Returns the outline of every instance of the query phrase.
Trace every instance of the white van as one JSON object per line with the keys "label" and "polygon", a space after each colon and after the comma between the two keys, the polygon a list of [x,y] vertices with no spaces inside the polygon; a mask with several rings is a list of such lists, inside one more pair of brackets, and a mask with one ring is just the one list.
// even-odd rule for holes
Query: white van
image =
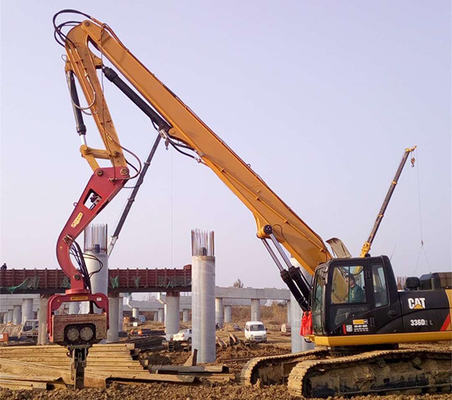
{"label": "white van", "polygon": [[245,325],[245,329],[244,333],[245,335],[245,339],[246,339],[253,342],[267,342],[267,333],[266,329],[264,325],[261,321],[248,321]]}

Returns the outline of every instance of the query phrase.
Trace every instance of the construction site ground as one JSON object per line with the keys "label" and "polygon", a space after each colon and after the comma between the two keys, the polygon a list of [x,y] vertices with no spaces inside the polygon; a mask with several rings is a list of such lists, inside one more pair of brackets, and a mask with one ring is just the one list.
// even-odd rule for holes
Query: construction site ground
{"label": "construction site ground", "polygon": [[[104,399],[124,399],[205,400],[223,399],[276,400],[294,399],[288,394],[286,385],[260,386],[243,386],[239,380],[241,369],[250,358],[255,357],[289,353],[291,346],[290,334],[281,332],[281,324],[267,322],[268,336],[268,343],[248,345],[244,340],[243,332],[236,330],[232,324],[227,324],[224,328],[217,331],[218,344],[216,362],[205,366],[213,368],[220,366],[226,366],[226,373],[208,374],[199,377],[194,382],[140,382],[136,379],[107,381],[104,387],[91,387],[79,390],[68,388],[63,384],[55,384],[52,389],[27,389],[1,383],[10,364],[13,371],[16,360],[7,361],[6,354],[14,345],[0,347],[0,398],[5,400],[42,399],[66,400],[73,399],[99,400]],[[145,376],[150,373],[145,369],[152,365],[182,366],[188,362],[192,352],[185,348],[170,352],[167,348],[155,347],[151,339],[145,346],[146,339],[134,336],[122,339],[121,344],[115,344],[123,355],[129,352],[134,355],[135,363],[140,360],[143,372],[138,371],[139,367],[131,365],[123,368],[136,369],[133,376]],[[112,370],[124,371],[119,365],[130,365],[115,356],[109,365],[106,357],[88,364],[86,375],[94,378],[112,365]],[[450,394],[420,394],[406,395],[395,394],[388,396],[379,396],[379,400],[448,400],[452,398]],[[63,370],[69,372],[68,361],[63,365],[57,363],[57,358],[49,353],[47,372],[56,367],[62,374]],[[23,379],[32,378],[34,369],[21,368]],[[156,331],[161,330],[163,326],[156,323],[149,323],[142,327]],[[231,334],[235,335],[241,341],[231,347]],[[356,400],[369,399],[373,396],[354,396]],[[44,362],[46,355],[42,348],[43,357],[39,357],[39,362]],[[130,352],[133,347],[142,349]],[[98,350],[93,348],[92,357]],[[335,400],[343,399],[336,396]]]}

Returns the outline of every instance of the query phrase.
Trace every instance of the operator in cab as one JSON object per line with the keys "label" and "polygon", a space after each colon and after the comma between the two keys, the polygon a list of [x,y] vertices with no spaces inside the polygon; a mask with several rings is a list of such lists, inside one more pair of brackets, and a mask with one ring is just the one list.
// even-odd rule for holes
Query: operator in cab
{"label": "operator in cab", "polygon": [[364,302],[365,300],[365,294],[363,289],[356,283],[356,279],[355,278],[352,274],[347,274],[349,275],[346,275],[345,279],[349,287],[349,302],[354,303]]}

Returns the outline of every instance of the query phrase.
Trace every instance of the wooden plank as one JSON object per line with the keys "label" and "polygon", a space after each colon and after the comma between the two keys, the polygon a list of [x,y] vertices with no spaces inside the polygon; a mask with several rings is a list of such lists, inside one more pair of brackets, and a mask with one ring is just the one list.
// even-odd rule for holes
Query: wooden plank
{"label": "wooden plank", "polygon": [[[26,359],[70,359],[66,353],[57,354],[53,353],[27,352],[22,353],[1,353],[0,358]],[[126,353],[124,354],[113,352],[108,353],[103,353],[93,354],[89,353],[87,359],[88,360],[103,360],[103,361],[111,359],[112,360],[132,360],[131,355]]]}
{"label": "wooden plank", "polygon": [[24,389],[29,390],[31,389],[36,390],[45,390],[49,389],[47,382],[42,382],[30,381],[22,380],[24,381],[14,380],[0,379],[0,387],[2,388],[6,388],[16,390]]}
{"label": "wooden plank", "polygon": [[181,373],[183,374],[194,373],[198,374],[203,373],[219,373],[228,372],[228,368],[223,365],[213,366],[214,365],[208,366],[192,366],[170,365],[154,365],[150,367],[150,371],[157,373]]}
{"label": "wooden plank", "polygon": [[135,373],[121,373],[115,374],[110,374],[106,379],[107,383],[115,381],[131,381],[138,382],[136,381],[145,382],[161,382],[184,383],[191,383],[195,382],[196,377],[192,376],[175,375],[163,374],[153,374],[145,373],[147,374]]}
{"label": "wooden plank", "polygon": [[[56,366],[37,363],[31,363],[12,360],[1,358],[0,361],[0,372],[21,376],[24,378],[39,377],[39,380],[48,381],[54,381],[61,379],[68,385],[73,384],[71,377],[71,372],[69,366],[67,369]],[[85,373],[85,387],[105,387],[105,379],[101,376],[96,376],[91,374],[87,375]]]}
{"label": "wooden plank", "polygon": [[42,389],[47,390],[58,388],[67,388],[66,384],[61,379],[54,381],[38,380],[30,378],[25,379],[24,377],[14,376],[3,376],[3,374],[0,378],[0,387],[6,387],[12,389],[17,389],[21,388],[30,389]]}
{"label": "wooden plank", "polygon": [[[27,350],[13,351],[0,351],[0,358],[40,357],[62,357],[67,358],[67,350],[61,351],[36,350],[32,349]],[[102,359],[116,357],[132,359],[130,351],[126,350],[123,351],[119,349],[109,349],[109,351],[103,352],[99,351],[95,352],[89,351],[88,355],[88,359],[96,359],[100,358]]]}
{"label": "wooden plank", "polygon": [[[0,353],[7,352],[27,352],[32,351],[49,352],[66,353],[67,351],[66,347],[55,345],[44,345],[22,346],[14,346],[2,346],[0,349]],[[122,351],[125,353],[129,352],[135,349],[135,345],[132,343],[126,343],[122,344],[116,344],[94,345],[90,348],[89,353],[103,352],[115,352]]]}
{"label": "wooden plank", "polygon": [[[114,374],[118,374],[118,372],[130,372],[139,373],[143,372],[143,368],[134,366],[130,366],[132,367],[110,367],[105,369],[101,375],[110,376],[108,375]],[[86,372],[97,374],[98,372],[98,368],[86,368]]]}
{"label": "wooden plank", "polygon": [[48,354],[63,355],[67,353],[67,349],[50,350],[52,349],[30,349],[24,348],[26,349],[1,349],[0,352],[0,356],[3,357],[3,355],[22,354]]}
{"label": "wooden plank", "polygon": [[[107,369],[114,368],[124,368],[135,367],[144,370],[140,363],[132,360],[127,361],[121,360],[122,361],[109,362],[105,363],[105,362],[88,362],[86,367]],[[70,368],[70,360],[44,360],[34,359],[26,360],[22,359],[20,360],[15,360],[21,362],[33,364],[37,363],[42,365],[59,367],[63,367]]]}
{"label": "wooden plank", "polygon": [[5,359],[38,359],[38,358],[50,360],[52,359],[57,360],[61,360],[68,359],[70,358],[66,356],[66,354],[57,355],[47,354],[48,355],[44,354],[26,353],[28,354],[0,354],[0,358]]}
{"label": "wooden plank", "polygon": [[58,346],[18,346],[16,347],[12,346],[10,347],[4,347],[0,348],[0,353],[15,353],[40,351],[41,352],[65,353],[67,351],[65,348]]}
{"label": "wooden plank", "polygon": [[1,358],[0,361],[0,372],[19,376],[28,377],[38,377],[42,380],[56,380],[62,378],[65,382],[68,381],[70,382],[70,372],[68,373],[60,368],[38,363],[30,363],[12,360],[8,360]]}
{"label": "wooden plank", "polygon": [[[107,366],[101,370],[104,371],[100,374],[104,374],[109,372],[110,371],[119,371],[117,370],[123,371],[134,370],[141,372],[148,372],[144,370],[141,366],[137,365],[131,365],[127,366]],[[92,367],[87,366],[85,370],[91,371],[97,374],[99,370],[99,366],[90,366]]]}
{"label": "wooden plank", "polygon": [[133,359],[131,355],[129,354],[123,354],[114,352],[110,352],[108,353],[101,353],[95,354],[89,353],[88,355],[88,359],[98,360],[113,359],[117,358],[118,359],[128,359],[132,360]]}
{"label": "wooden plank", "polygon": [[87,363],[87,364],[86,368],[95,369],[100,369],[104,370],[106,369],[119,367],[122,368],[135,367],[139,367],[143,370],[145,369],[139,363],[132,361],[131,361],[127,363],[109,363],[105,364],[99,363]]}
{"label": "wooden plank", "polygon": [[211,382],[220,382],[224,383],[231,382],[235,380],[235,375],[233,374],[228,374],[224,373],[226,374],[210,374],[207,376],[204,375],[200,376],[199,377],[203,379],[206,379]]}
{"label": "wooden plank", "polygon": [[[0,348],[0,352],[19,352],[32,351],[55,352],[59,352],[64,353],[68,350],[65,347],[56,345],[36,345],[32,346],[3,346]],[[129,352],[134,350],[134,344],[127,344],[110,345],[109,344],[103,345],[94,345],[90,348],[89,352],[97,352],[120,351]]]}
{"label": "wooden plank", "polygon": [[36,359],[35,358],[29,359],[24,359],[20,358],[22,359],[17,359],[14,361],[18,361],[26,363],[36,363],[48,366],[59,366],[57,367],[65,366],[69,367],[70,365],[70,360],[56,360]]}
{"label": "wooden plank", "polygon": [[135,344],[133,343],[113,343],[111,344],[96,344],[92,346],[92,350],[96,350],[102,348],[125,348],[130,351],[135,349]]}

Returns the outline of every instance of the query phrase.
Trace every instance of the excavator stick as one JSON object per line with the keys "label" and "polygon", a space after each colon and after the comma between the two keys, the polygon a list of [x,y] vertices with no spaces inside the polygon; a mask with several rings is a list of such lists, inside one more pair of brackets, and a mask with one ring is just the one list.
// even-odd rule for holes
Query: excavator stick
{"label": "excavator stick", "polygon": [[81,273],[72,263],[70,256],[70,248],[75,240],[95,217],[122,188],[129,177],[129,173],[127,168],[117,167],[110,167],[108,168],[100,168],[93,174],[68,220],[59,237],[57,244],[57,256],[58,262],[64,273],[70,278],[71,284],[71,289],[66,293],[85,293],[89,292],[85,282]]}

